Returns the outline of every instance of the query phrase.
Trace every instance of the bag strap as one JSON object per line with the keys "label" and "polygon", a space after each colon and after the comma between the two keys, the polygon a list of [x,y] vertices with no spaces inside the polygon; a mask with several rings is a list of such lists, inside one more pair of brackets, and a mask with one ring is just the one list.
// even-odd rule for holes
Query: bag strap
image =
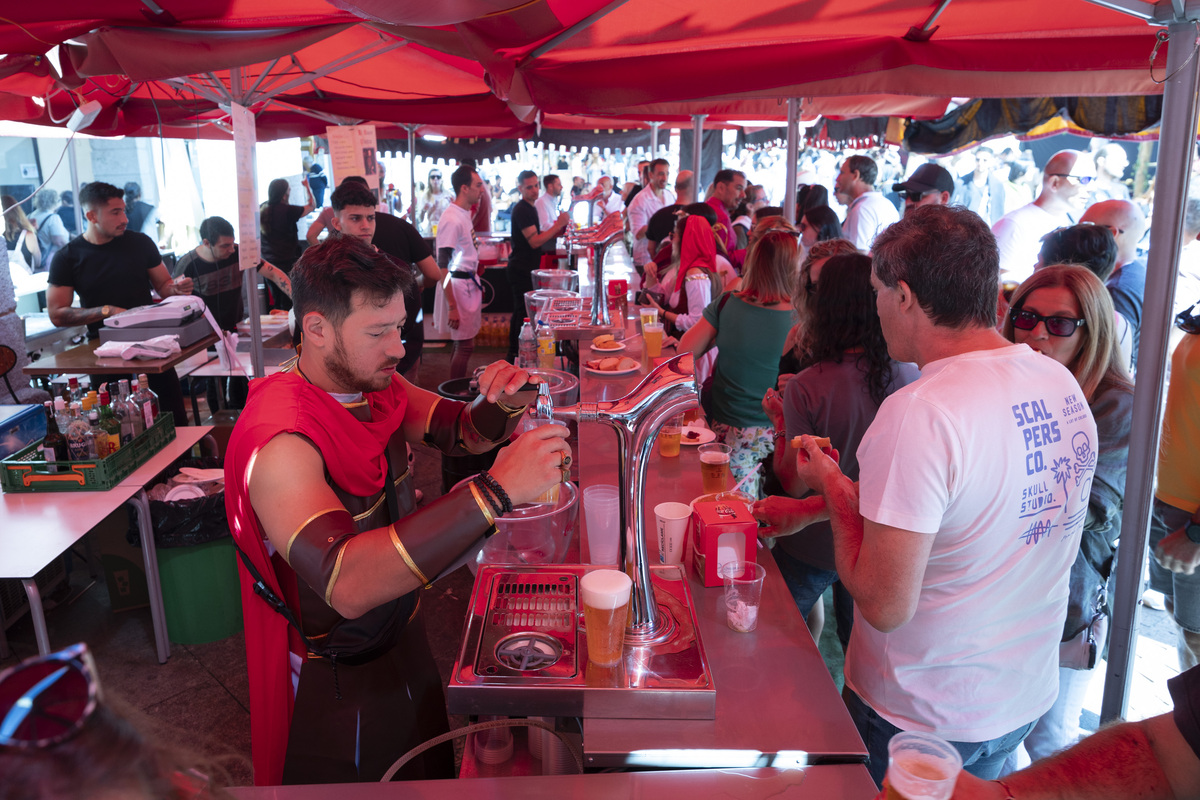
{"label": "bag strap", "polygon": [[295,616],[285,603],[266,583],[264,578],[235,539],[234,546],[243,565],[254,580],[253,591],[268,604],[271,609],[283,617],[290,626],[295,629],[304,642],[308,651],[323,658],[329,658],[333,656],[326,652],[309,638],[304,632]]}

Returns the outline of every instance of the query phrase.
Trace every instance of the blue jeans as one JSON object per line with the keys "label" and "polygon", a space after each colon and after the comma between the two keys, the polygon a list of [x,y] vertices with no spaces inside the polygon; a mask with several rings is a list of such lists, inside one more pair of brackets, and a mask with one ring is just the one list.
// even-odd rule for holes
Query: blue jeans
{"label": "blue jeans", "polygon": [[847,648],[853,621],[853,598],[838,579],[837,571],[816,567],[789,554],[777,545],[771,552],[786,584],[801,614],[806,617],[816,602],[819,602],[825,590],[832,584],[837,634],[844,654]]}
{"label": "blue jeans", "polygon": [[[873,710],[847,686],[843,691],[843,699],[868,751],[867,767],[876,784],[881,786],[888,766],[888,744],[892,736],[902,731]],[[1005,761],[1034,727],[1036,720],[993,740],[982,742],[949,742],[961,755],[965,771],[984,780],[992,780],[1000,776]]]}

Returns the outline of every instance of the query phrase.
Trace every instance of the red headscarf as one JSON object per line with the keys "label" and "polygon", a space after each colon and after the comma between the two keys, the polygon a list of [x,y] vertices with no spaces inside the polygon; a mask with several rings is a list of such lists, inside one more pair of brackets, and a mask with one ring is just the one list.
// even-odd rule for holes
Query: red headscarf
{"label": "red headscarf", "polygon": [[715,272],[716,268],[716,238],[710,225],[704,217],[699,215],[690,215],[686,221],[681,244],[681,257],[676,279],[675,292],[681,292],[684,281],[684,277],[689,270],[696,267]]}

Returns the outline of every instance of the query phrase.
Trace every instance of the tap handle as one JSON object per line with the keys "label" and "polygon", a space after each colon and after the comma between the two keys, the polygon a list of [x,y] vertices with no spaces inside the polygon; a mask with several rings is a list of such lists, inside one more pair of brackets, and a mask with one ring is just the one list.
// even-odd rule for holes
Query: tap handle
{"label": "tap handle", "polygon": [[549,382],[543,381],[537,385],[538,396],[536,402],[536,417],[543,419],[552,420],[554,408],[550,392]]}

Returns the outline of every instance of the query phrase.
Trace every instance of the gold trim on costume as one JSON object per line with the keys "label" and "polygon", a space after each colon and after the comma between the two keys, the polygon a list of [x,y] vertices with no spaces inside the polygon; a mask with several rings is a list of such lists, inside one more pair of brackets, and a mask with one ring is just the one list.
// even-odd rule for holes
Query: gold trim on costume
{"label": "gold trim on costume", "polygon": [[379,497],[369,509],[357,515],[353,516],[354,521],[358,522],[368,517],[378,509],[386,497],[386,492],[381,492]]}
{"label": "gold trim on costume", "polygon": [[389,532],[393,545],[407,566],[413,574],[419,581],[425,589],[429,589],[433,585],[425,575],[415,563],[404,547],[396,531],[393,523],[389,527]]}
{"label": "gold trim on costume", "polygon": [[350,403],[339,402],[343,408],[349,409],[368,405],[368,402],[365,397],[363,399]]}
{"label": "gold trim on costume", "polygon": [[297,527],[297,528],[289,537],[283,555],[285,560],[290,564],[290,550],[296,537],[311,523],[317,518],[326,514],[337,511],[345,511],[345,509],[340,507],[332,507],[324,509],[313,514]]}
{"label": "gold trim on costume", "polygon": [[411,468],[409,466],[400,476],[394,480],[394,486],[399,486],[401,482],[408,478],[411,472]]}
{"label": "gold trim on costume", "polygon": [[524,414],[528,408],[530,404],[527,403],[519,407],[511,406],[503,402],[503,400],[498,398],[495,404],[499,409],[507,415],[510,419]]}
{"label": "gold trim on costume", "polygon": [[468,486],[476,502],[483,514],[489,526],[495,526],[495,520],[493,515],[481,493],[477,486],[472,481]]}
{"label": "gold trim on costume", "polygon": [[333,570],[325,592],[325,600],[326,604],[332,607],[331,597],[336,582],[339,576],[345,550],[351,540],[344,541],[339,549]]}
{"label": "gold trim on costume", "polygon": [[433,403],[430,406],[424,428],[423,440],[428,440],[431,433],[431,423],[434,411],[436,407],[442,398],[440,396],[436,396]]}

